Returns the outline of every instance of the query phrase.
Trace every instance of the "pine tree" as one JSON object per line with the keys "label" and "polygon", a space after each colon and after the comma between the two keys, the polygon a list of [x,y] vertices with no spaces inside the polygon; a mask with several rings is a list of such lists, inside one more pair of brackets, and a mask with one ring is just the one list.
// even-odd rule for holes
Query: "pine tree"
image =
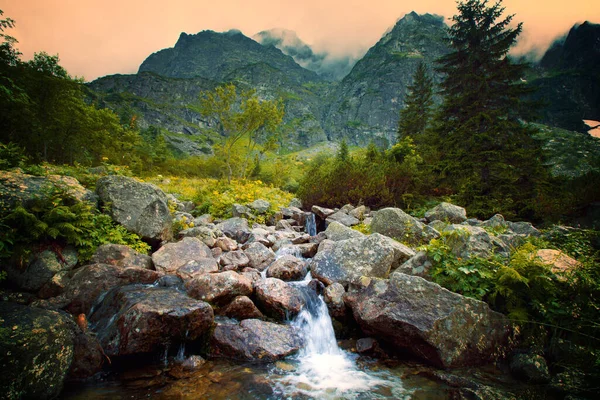
{"label": "pine tree", "polygon": [[413,84],[408,86],[409,92],[405,99],[405,106],[400,112],[400,118],[398,124],[398,132],[397,140],[400,141],[404,138],[409,136],[418,141],[428,124],[431,115],[433,103],[433,84],[432,80],[428,75],[425,65],[422,61],[418,66],[413,78]]}
{"label": "pine tree", "polygon": [[469,0],[458,4],[459,14],[453,17],[453,24],[449,29],[450,45],[453,51],[439,59],[439,71],[444,73],[445,77],[441,85],[444,100],[436,122],[435,145],[438,157],[436,166],[442,177],[442,182],[454,189],[462,203],[470,206],[469,210],[471,214],[485,217],[494,212],[502,212],[509,215],[516,211],[524,217],[531,205],[535,192],[536,179],[543,173],[540,161],[540,146],[533,138],[534,131],[521,121],[528,116],[531,105],[521,99],[529,90],[521,79],[527,65],[513,63],[507,54],[522,30],[522,22],[511,28],[512,14],[501,19],[505,9],[501,5],[501,0],[491,6],[484,0]]}

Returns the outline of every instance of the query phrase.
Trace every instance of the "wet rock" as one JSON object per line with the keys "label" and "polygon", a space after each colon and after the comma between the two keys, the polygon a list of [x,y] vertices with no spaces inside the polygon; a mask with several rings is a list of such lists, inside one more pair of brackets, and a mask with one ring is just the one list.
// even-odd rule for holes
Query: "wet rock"
{"label": "wet rock", "polygon": [[0,336],[0,385],[2,392],[2,397],[8,399],[51,399],[56,397],[60,392],[73,359],[74,349],[75,325],[71,317],[64,313],[25,306],[7,302],[0,302],[0,312],[2,332]]}
{"label": "wet rock", "polygon": [[183,281],[179,276],[175,275],[166,275],[162,276],[157,280],[155,284],[159,287],[180,287],[183,285]]}
{"label": "wet rock", "polygon": [[490,310],[487,304],[449,291],[422,278],[398,273],[389,280],[374,279],[350,301],[355,319],[365,333],[385,342],[398,349],[406,350],[436,366],[447,368],[451,367],[477,365],[494,359],[502,355],[506,347],[511,330],[509,322],[503,315]]}
{"label": "wet rock", "polygon": [[327,217],[326,222],[329,224],[335,221],[345,226],[349,227],[350,226],[357,225],[361,222],[356,218],[351,216],[341,211],[339,211]]}
{"label": "wet rock", "polygon": [[213,258],[203,258],[191,261],[186,264],[178,269],[176,273],[183,281],[191,279],[207,273],[217,272],[219,270],[217,260]]}
{"label": "wet rock", "polygon": [[187,292],[191,297],[217,304],[225,304],[231,301],[238,296],[248,296],[252,294],[253,290],[252,281],[247,277],[239,274],[233,271],[224,271],[226,272],[215,273],[202,275],[187,281],[185,285]]}
{"label": "wet rock", "polygon": [[459,224],[467,220],[466,209],[462,207],[451,204],[452,203],[442,202],[435,207],[429,210],[425,214],[425,218],[429,221],[436,221],[436,220],[455,224]]}
{"label": "wet rock", "polygon": [[271,203],[263,199],[258,199],[246,205],[257,214],[260,215],[267,213],[271,207]]}
{"label": "wet rock", "polygon": [[267,315],[275,319],[282,321],[292,318],[299,313],[305,303],[303,297],[298,288],[288,284],[280,279],[272,278],[267,278],[256,283],[255,288],[256,301],[260,309]]}
{"label": "wet rock", "polygon": [[230,238],[235,240],[239,243],[245,243],[249,237],[251,232],[246,219],[237,217],[228,219],[218,224],[217,228],[222,231],[223,234]]}
{"label": "wet rock", "polygon": [[222,265],[224,270],[240,270],[249,265],[250,261],[248,257],[244,251],[240,250],[236,250],[225,253],[220,257],[219,261],[220,265]]}
{"label": "wet rock", "polygon": [[73,381],[81,381],[91,377],[101,371],[103,365],[106,359],[103,350],[97,337],[90,333],[85,333],[81,332],[74,337],[74,353],[73,360],[68,373],[67,379]]}
{"label": "wet rock", "polygon": [[313,205],[311,209],[312,213],[313,213],[323,220],[326,220],[326,218],[335,213],[335,210],[330,209]]}
{"label": "wet rock", "polygon": [[332,222],[328,224],[327,228],[324,232],[327,238],[327,239],[335,241],[346,240],[348,239],[364,237],[365,235],[358,231],[350,228],[342,223],[336,221],[332,221]]}
{"label": "wet rock", "polygon": [[323,297],[326,304],[329,310],[330,315],[335,318],[344,318],[346,315],[346,306],[344,302],[344,298],[345,290],[343,286],[339,283],[333,283],[325,288],[323,293]]}
{"label": "wet rock", "polygon": [[90,316],[90,323],[100,342],[105,352],[108,357],[151,352],[163,350],[164,346],[175,341],[194,341],[210,330],[213,323],[213,311],[211,306],[205,302],[194,299],[172,288],[148,287],[137,285],[124,286],[109,291],[101,303]]}
{"label": "wet rock", "polygon": [[217,324],[211,342],[210,355],[214,357],[224,357],[257,362],[272,362],[295,353],[299,350],[303,343],[297,332],[292,326],[276,324],[255,319],[246,319],[237,324]]}
{"label": "wet rock", "polygon": [[[312,260],[309,267],[314,277],[328,284],[335,282],[347,285],[361,276],[387,278],[393,266],[397,267],[400,263],[406,261],[414,252],[405,246],[399,247],[388,238],[377,233],[372,235],[325,244],[325,241],[321,243],[321,248]],[[401,249],[407,249],[404,253]]]}
{"label": "wet rock", "polygon": [[249,266],[258,270],[261,271],[268,267],[275,259],[275,254],[272,250],[261,243],[256,242],[249,245],[244,251],[249,260]]}
{"label": "wet rock", "polygon": [[192,261],[200,259],[213,257],[210,248],[198,239],[190,237],[187,237],[178,242],[172,243],[168,243],[155,252],[152,257],[156,270],[165,273],[175,273],[181,267]]}
{"label": "wet rock", "polygon": [[39,290],[52,279],[55,274],[69,271],[77,264],[78,260],[77,252],[72,246],[68,246],[63,249],[45,249],[33,253],[28,264],[22,267],[13,263],[5,263],[4,268],[7,273],[7,279],[19,289],[34,292]]}
{"label": "wet rock", "polygon": [[250,319],[254,318],[259,319],[263,318],[262,314],[255,305],[249,297],[245,296],[238,296],[229,304],[221,310],[220,314],[239,320]]}
{"label": "wet rock", "polygon": [[128,268],[124,269],[119,267],[103,264],[93,264],[77,269],[65,288],[64,295],[68,302],[66,309],[72,314],[77,315],[82,313],[87,315],[98,297],[103,293],[112,288],[137,283],[149,284],[155,282],[161,275],[155,271],[137,268]]}
{"label": "wet rock", "polygon": [[292,244],[296,245],[301,244],[308,243],[310,239],[310,236],[307,234],[302,234],[291,240]]}
{"label": "wet rock", "polygon": [[267,271],[267,277],[276,278],[285,281],[301,280],[307,273],[307,265],[306,261],[298,259],[298,258],[291,255],[284,255],[273,262],[269,267]]}
{"label": "wet rock", "polygon": [[378,233],[415,246],[428,243],[432,239],[436,237],[435,230],[431,229],[427,230],[425,225],[413,217],[409,215],[400,209],[396,208],[385,208],[376,212],[371,223],[371,232]]}
{"label": "wet rock", "polygon": [[305,243],[295,246],[299,249],[300,255],[301,257],[306,258],[311,258],[315,256],[318,250],[319,245],[316,243]]}
{"label": "wet rock", "polygon": [[124,268],[135,268],[154,269],[152,259],[150,256],[138,252],[126,245],[112,244],[105,244],[98,247],[98,248],[92,257],[89,263],[96,264],[105,264],[112,265]]}
{"label": "wet rock", "polygon": [[378,346],[378,343],[376,339],[372,338],[362,338],[357,340],[356,345],[356,349],[359,354],[368,354],[373,353],[377,350]]}
{"label": "wet rock", "polygon": [[519,379],[533,383],[546,383],[550,382],[550,375],[546,361],[542,356],[534,354],[517,354],[511,358],[510,369],[512,374]]}
{"label": "wet rock", "polygon": [[172,233],[172,218],[168,206],[168,201],[164,192],[155,185],[140,182],[132,178],[114,175],[102,177],[97,181],[96,191],[102,201],[107,207],[108,213],[115,221],[143,238],[154,240],[170,240]]}

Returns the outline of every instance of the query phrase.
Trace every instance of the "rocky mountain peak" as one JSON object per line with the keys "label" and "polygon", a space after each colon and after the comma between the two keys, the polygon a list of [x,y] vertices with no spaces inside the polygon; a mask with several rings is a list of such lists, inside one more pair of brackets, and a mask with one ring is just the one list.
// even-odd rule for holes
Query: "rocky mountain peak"
{"label": "rocky mountain peak", "polygon": [[570,68],[590,70],[595,69],[600,65],[600,24],[594,24],[587,21],[583,23],[572,27],[567,36],[556,41],[545,54],[540,62],[541,67],[549,69],[564,68]]}

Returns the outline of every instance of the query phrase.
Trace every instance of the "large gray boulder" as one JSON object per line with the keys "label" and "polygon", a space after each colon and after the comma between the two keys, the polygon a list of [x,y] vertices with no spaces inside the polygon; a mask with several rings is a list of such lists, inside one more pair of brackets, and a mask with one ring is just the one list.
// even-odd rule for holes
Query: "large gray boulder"
{"label": "large gray boulder", "polygon": [[509,321],[501,314],[494,312],[484,303],[449,291],[436,284],[419,277],[396,273],[388,280],[374,279],[351,300],[351,307],[355,318],[365,333],[385,342],[399,350],[407,351],[439,367],[454,367],[475,365],[489,361],[503,354],[511,332]]}
{"label": "large gray boulder", "polygon": [[433,221],[437,220],[452,223],[459,224],[467,220],[466,211],[463,207],[457,206],[446,202],[442,202],[433,208],[429,210],[425,213],[425,218],[429,221]]}
{"label": "large gray boulder", "polygon": [[249,237],[251,233],[251,231],[248,225],[248,222],[245,218],[235,217],[226,220],[218,224],[217,227],[223,234],[230,238],[235,240],[239,243],[245,243]]}
{"label": "large gray boulder", "polygon": [[212,253],[209,247],[197,238],[193,237],[184,237],[181,241],[173,243],[168,243],[155,252],[152,257],[156,270],[165,273],[175,273],[181,267],[192,261],[212,257]]}
{"label": "large gray boulder", "polygon": [[255,319],[245,319],[238,324],[224,323],[217,324],[211,340],[210,353],[211,357],[223,357],[255,362],[272,362],[297,352],[303,344],[303,341],[295,328],[289,325],[281,325]]}
{"label": "large gray boulder", "polygon": [[327,217],[326,222],[329,224],[335,221],[341,224],[349,227],[352,226],[357,225],[361,222],[358,219],[341,211],[339,211]]}
{"label": "large gray boulder", "polygon": [[491,235],[483,228],[474,226],[453,224],[446,227],[444,232],[451,233],[451,236],[446,239],[452,251],[457,257],[468,258],[475,256],[485,258],[491,255],[495,247],[494,241]]}
{"label": "large gray boulder", "polygon": [[364,237],[364,234],[345,225],[341,223],[336,221],[331,221],[328,225],[325,231],[324,231],[328,239],[335,241]]}
{"label": "large gray boulder", "polygon": [[275,259],[275,254],[272,250],[261,243],[257,242],[254,242],[247,247],[244,251],[249,260],[249,266],[258,270],[261,271],[268,267]]}
{"label": "large gray boulder", "polygon": [[374,213],[373,219],[371,223],[371,232],[378,233],[390,237],[413,246],[424,244],[437,236],[435,230],[426,226],[418,220],[406,213],[402,210],[397,208],[384,208]]}
{"label": "large gray boulder", "polygon": [[430,276],[429,272],[433,264],[425,251],[419,251],[412,257],[396,269],[393,274],[403,273],[409,275],[418,276],[430,280]]}
{"label": "large gray boulder", "polygon": [[267,213],[271,207],[271,203],[263,199],[258,199],[246,205],[257,214],[261,215]]}
{"label": "large gray boulder", "polygon": [[172,235],[172,217],[169,210],[167,197],[163,191],[153,184],[143,183],[131,178],[120,176],[106,176],[97,180],[96,191],[111,217],[117,222],[143,238],[153,240],[169,240]]}
{"label": "large gray boulder", "polygon": [[126,245],[114,244],[105,244],[98,247],[96,251],[90,260],[90,263],[95,264],[107,264],[127,268],[138,268],[153,269],[152,257],[138,252]]}
{"label": "large gray boulder", "polygon": [[185,283],[185,287],[189,296],[215,304],[225,304],[231,301],[238,296],[248,296],[252,294],[253,290],[252,281],[247,277],[232,271],[227,271],[223,272],[207,274],[201,275],[193,279],[189,280]]}
{"label": "large gray boulder", "polygon": [[310,263],[309,268],[313,276],[327,284],[338,282],[344,285],[353,282],[361,276],[387,278],[393,269],[414,255],[413,250],[382,235],[376,233],[371,235],[335,242],[330,242],[323,246]]}
{"label": "large gray boulder", "polygon": [[64,313],[25,306],[7,302],[0,302],[0,324],[1,328],[0,343],[0,376],[1,398],[6,399],[53,399],[60,393],[73,359],[74,351],[75,325],[71,317]]}
{"label": "large gray boulder", "polygon": [[101,343],[105,353],[109,356],[117,356],[162,351],[170,344],[177,341],[183,342],[196,340],[211,329],[214,317],[212,308],[208,303],[194,299],[173,288],[155,287],[149,287],[141,285],[131,285],[111,290],[91,315],[89,320],[93,329]]}
{"label": "large gray boulder", "polygon": [[304,298],[298,288],[287,283],[279,279],[273,278],[268,278],[255,283],[255,288],[256,300],[259,307],[266,315],[281,321],[292,318],[300,312],[305,303]]}
{"label": "large gray boulder", "polygon": [[36,252],[32,255],[28,264],[23,267],[10,263],[6,263],[5,268],[8,280],[21,289],[27,291],[38,291],[46,284],[57,274],[70,271],[78,262],[78,254],[74,247],[69,246],[62,249],[47,249]]}

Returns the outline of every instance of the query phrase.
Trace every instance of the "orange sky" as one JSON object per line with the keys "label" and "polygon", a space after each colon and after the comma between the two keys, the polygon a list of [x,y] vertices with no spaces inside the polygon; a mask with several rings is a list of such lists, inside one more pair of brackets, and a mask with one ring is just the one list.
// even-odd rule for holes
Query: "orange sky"
{"label": "orange sky", "polygon": [[[7,32],[19,40],[18,47],[26,59],[32,58],[34,52],[43,51],[60,56],[62,65],[73,75],[82,76],[88,81],[100,76],[118,73],[134,73],[149,54],[163,48],[173,46],[181,32],[194,33],[207,29],[221,31],[237,28],[249,37],[262,30],[278,27],[296,31],[301,39],[317,48],[340,53],[360,53],[371,47],[394,22],[406,13],[414,10],[419,13],[429,12],[450,17],[456,12],[456,4],[453,0],[204,0],[0,0],[0,5],[5,17],[14,18],[18,27]],[[566,32],[575,23],[587,20],[600,24],[600,0],[504,0],[507,12],[516,14],[515,21],[525,22],[521,46],[528,47],[535,45],[547,46],[554,38]]]}

